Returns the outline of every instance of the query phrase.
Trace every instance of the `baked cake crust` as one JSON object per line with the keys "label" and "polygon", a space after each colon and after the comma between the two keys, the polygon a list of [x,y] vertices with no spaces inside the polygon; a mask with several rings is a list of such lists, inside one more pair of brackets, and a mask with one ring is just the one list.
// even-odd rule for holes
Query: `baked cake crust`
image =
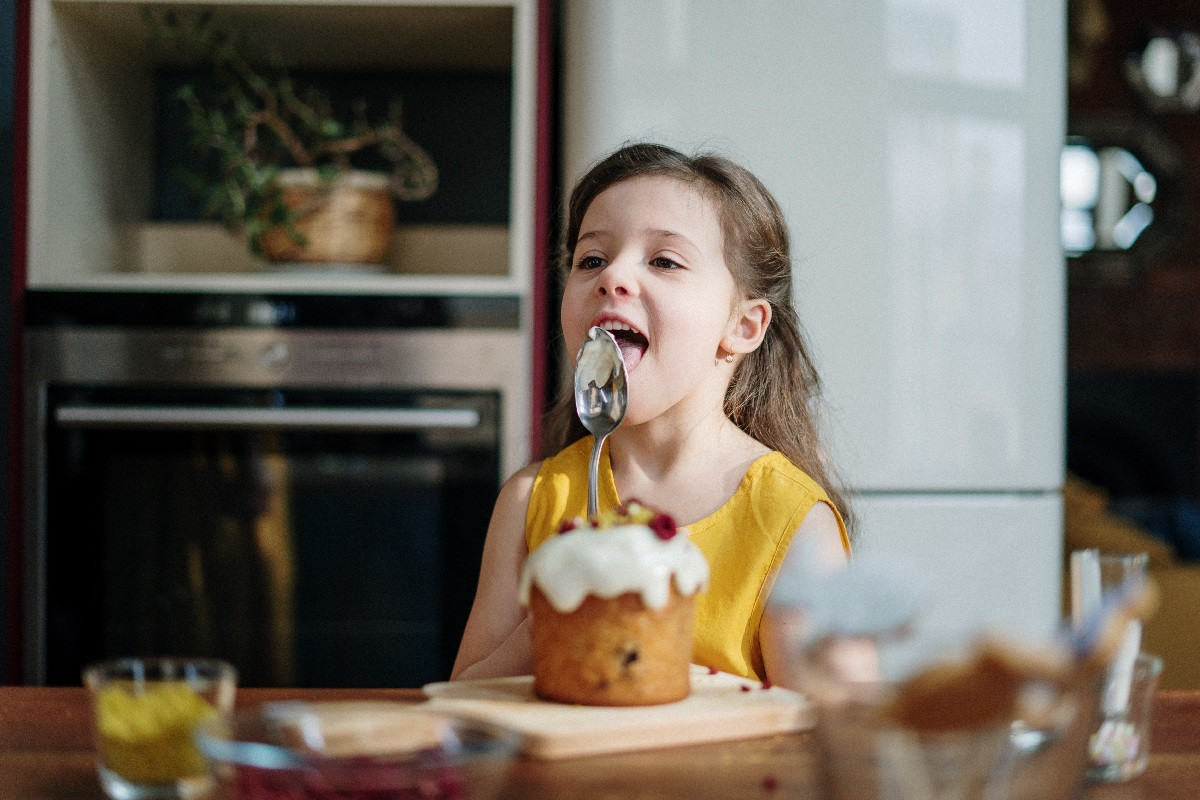
{"label": "baked cake crust", "polygon": [[662,609],[648,609],[639,593],[629,592],[608,599],[589,594],[576,610],[566,613],[558,612],[537,586],[533,586],[530,600],[535,694],[542,698],[565,703],[608,706],[634,706],[662,704],[683,700],[690,692],[690,668],[694,619],[694,595],[681,595],[672,580],[670,599]]}

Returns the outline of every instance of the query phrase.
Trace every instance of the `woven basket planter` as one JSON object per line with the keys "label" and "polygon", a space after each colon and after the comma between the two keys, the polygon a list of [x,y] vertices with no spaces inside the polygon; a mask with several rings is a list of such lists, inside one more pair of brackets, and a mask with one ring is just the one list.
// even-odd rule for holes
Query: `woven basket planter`
{"label": "woven basket planter", "polygon": [[264,234],[261,241],[262,254],[268,261],[343,264],[381,264],[386,262],[395,222],[393,203],[387,174],[364,171],[349,171],[331,183],[322,183],[315,170],[295,169],[282,171],[279,179],[285,204],[301,213],[296,227],[307,242],[302,246],[297,244],[284,228],[273,228]]}

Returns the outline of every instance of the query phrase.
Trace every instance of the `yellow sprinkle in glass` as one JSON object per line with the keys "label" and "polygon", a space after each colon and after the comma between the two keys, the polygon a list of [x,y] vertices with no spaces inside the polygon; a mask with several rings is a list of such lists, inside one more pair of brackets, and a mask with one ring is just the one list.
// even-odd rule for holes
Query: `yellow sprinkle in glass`
{"label": "yellow sprinkle in glass", "polygon": [[93,665],[84,670],[84,681],[91,693],[94,710],[94,728],[99,776],[107,795],[118,800],[138,800],[201,797],[211,788],[203,759],[193,742],[193,729],[198,722],[231,713],[237,675],[230,664],[210,659],[154,658],[114,660]]}

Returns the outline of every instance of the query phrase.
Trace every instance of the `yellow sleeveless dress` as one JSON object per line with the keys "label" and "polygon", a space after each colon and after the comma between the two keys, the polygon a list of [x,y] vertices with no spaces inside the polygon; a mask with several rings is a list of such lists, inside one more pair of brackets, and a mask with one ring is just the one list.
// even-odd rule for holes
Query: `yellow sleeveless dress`
{"label": "yellow sleeveless dress", "polygon": [[[766,601],[766,579],[780,566],[795,533],[810,509],[819,501],[831,504],[825,490],[779,452],[771,452],[754,461],[733,496],[713,514],[688,526],[690,537],[710,562],[710,589],[697,598],[693,661],[697,663],[758,681],[765,674],[758,632]],[[530,552],[556,532],[562,520],[586,516],[588,467],[593,439],[588,435],[543,462],[534,482],[527,512],[526,539]],[[601,458],[598,490],[600,508],[611,508],[620,503],[605,445]],[[845,524],[835,507],[844,549],[851,552]]]}

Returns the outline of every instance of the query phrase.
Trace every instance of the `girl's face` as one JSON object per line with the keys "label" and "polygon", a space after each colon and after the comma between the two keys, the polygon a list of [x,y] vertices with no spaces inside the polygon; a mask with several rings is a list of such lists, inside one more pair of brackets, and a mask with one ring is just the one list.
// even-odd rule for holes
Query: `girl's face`
{"label": "girl's face", "polygon": [[585,211],[564,289],[560,319],[567,349],[573,359],[591,326],[599,325],[611,330],[620,345],[629,375],[630,401],[625,423],[640,424],[690,398],[722,399],[732,366],[723,362],[722,342],[734,326],[736,287],[723,255],[723,233],[714,203],[693,184],[663,176],[644,176],[623,180],[600,193]]}

